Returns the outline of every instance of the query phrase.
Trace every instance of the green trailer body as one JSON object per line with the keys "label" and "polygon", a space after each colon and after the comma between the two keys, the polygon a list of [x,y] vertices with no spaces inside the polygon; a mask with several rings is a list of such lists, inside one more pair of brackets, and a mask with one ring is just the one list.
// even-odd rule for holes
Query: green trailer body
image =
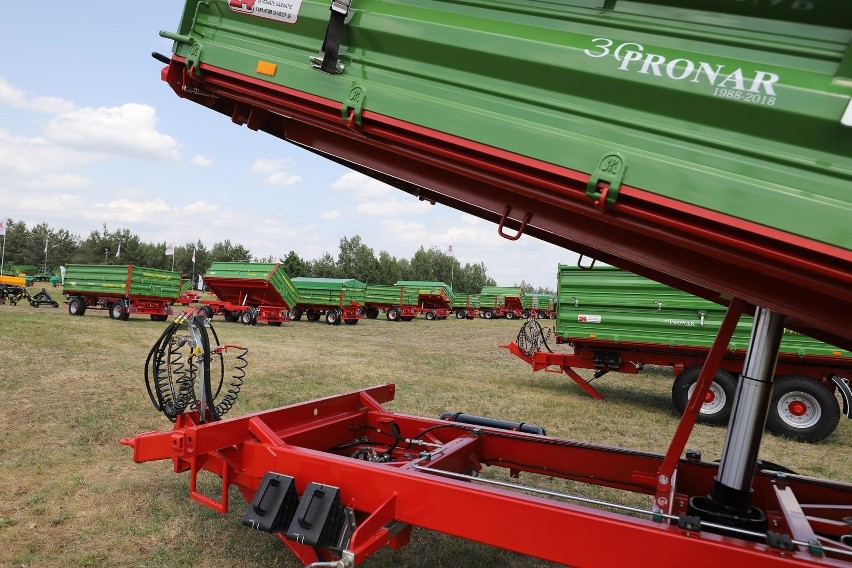
{"label": "green trailer body", "polygon": [[[163,76],[179,95],[219,111],[240,124],[304,145],[414,194],[482,216],[534,236],[719,301],[732,296],[791,315],[796,326],[852,343],[846,325],[831,304],[852,308],[852,234],[847,230],[852,201],[852,79],[849,9],[780,10],[773,6],[742,8],[741,3],[681,3],[561,1],[469,2],[363,0],[349,6],[338,61],[326,61],[321,51],[330,16],[327,0],[294,2],[290,21],[248,3],[187,1],[176,33],[172,33],[175,56]],[[351,129],[370,133],[352,140]]]}
{"label": "green trailer body", "polygon": [[[556,334],[569,339],[609,341],[615,344],[658,344],[676,348],[711,347],[725,313],[725,307],[620,269],[609,267],[598,267],[587,271],[571,265],[560,265],[558,269],[558,306]],[[843,358],[852,358],[852,353],[804,335],[785,330],[780,351],[800,356],[815,355]],[[744,315],[740,320],[728,346],[729,350],[745,350],[748,344],[753,318]]]}
{"label": "green trailer body", "polygon": [[365,303],[369,305],[394,306],[417,306],[419,295],[416,289],[407,286],[389,285],[379,285],[369,284],[366,288],[364,298]]}
{"label": "green trailer body", "polygon": [[440,281],[418,281],[400,280],[395,284],[404,286],[417,292],[418,296],[417,306],[425,314],[426,318],[431,320],[438,319],[446,319],[451,309],[455,296],[450,286],[444,282]]}
{"label": "green trailer body", "polygon": [[480,293],[480,315],[486,319],[499,318],[504,317],[508,319],[512,319],[522,317],[525,294],[522,287],[515,287],[484,286]]}
{"label": "green trailer body", "polygon": [[317,321],[324,313],[326,323],[336,325],[342,322],[349,324],[357,324],[365,315],[364,301],[367,284],[355,279],[317,278],[300,277],[292,279],[299,293],[299,298],[291,316],[295,320],[299,320],[304,313],[309,321]]}
{"label": "green trailer body", "polygon": [[164,270],[147,268],[130,265],[95,265],[67,264],[63,292],[66,296],[87,293],[105,295],[134,296],[163,299],[172,301],[176,299],[181,292],[182,280],[180,273]]}
{"label": "green trailer body", "polygon": [[126,320],[130,313],[149,314],[153,320],[164,321],[171,312],[171,304],[175,302],[182,291],[183,281],[179,272],[148,268],[131,265],[95,265],[67,264],[63,292],[68,299],[69,315],[82,316],[88,308],[103,308],[108,310],[111,318],[115,319]]}

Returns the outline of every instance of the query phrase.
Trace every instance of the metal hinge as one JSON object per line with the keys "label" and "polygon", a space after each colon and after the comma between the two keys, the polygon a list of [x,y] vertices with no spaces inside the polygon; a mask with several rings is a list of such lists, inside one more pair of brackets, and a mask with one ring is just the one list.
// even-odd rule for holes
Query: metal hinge
{"label": "metal hinge", "polygon": [[586,196],[594,200],[595,206],[604,211],[608,205],[615,205],[626,168],[624,158],[618,153],[611,153],[604,156],[599,162],[598,166],[592,173],[587,185]]}
{"label": "metal hinge", "polygon": [[362,127],[362,112],[365,104],[366,94],[366,89],[361,85],[354,82],[341,109],[341,114],[342,118],[349,128]]}

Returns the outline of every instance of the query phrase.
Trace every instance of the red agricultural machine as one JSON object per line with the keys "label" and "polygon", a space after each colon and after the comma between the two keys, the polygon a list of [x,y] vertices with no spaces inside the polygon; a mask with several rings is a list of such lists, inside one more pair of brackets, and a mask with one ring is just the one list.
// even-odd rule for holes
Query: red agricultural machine
{"label": "red agricultural machine", "polygon": [[[178,33],[161,33],[176,43],[161,75],[177,95],[225,115],[232,122],[281,138],[426,200],[453,207],[498,223],[498,234],[513,240],[529,234],[728,307],[666,455],[656,455],[549,437],[527,425],[459,414],[435,420],[393,413],[382,406],[395,395],[391,384],[221,421],[215,380],[206,371],[218,348],[203,345],[203,322],[190,318],[187,331],[168,335],[197,359],[180,381],[157,374],[156,405],[175,421],[174,429],[125,439],[136,462],[171,459],[175,472],[188,472],[191,498],[224,512],[232,486],[249,502],[243,524],[276,534],[301,561],[315,568],[360,566],[381,546],[403,547],[415,525],[568,565],[847,566],[852,562],[852,484],[804,477],[758,460],[781,338],[787,328],[847,349],[852,345],[852,235],[849,231],[852,154],[850,55],[852,6],[815,0],[805,9],[744,3],[632,2],[409,2],[302,1],[295,25],[277,25],[262,17],[223,10],[218,3],[188,0]],[[755,316],[720,463],[705,462],[697,452],[684,453],[691,428],[742,313]],[[648,496],[647,508],[550,489],[532,483],[542,475]],[[221,477],[221,493],[214,498],[196,491],[201,470]],[[170,344],[161,340],[150,358],[163,361]],[[179,404],[166,404],[169,392],[183,392]],[[490,476],[490,468],[504,469],[510,480]]]}

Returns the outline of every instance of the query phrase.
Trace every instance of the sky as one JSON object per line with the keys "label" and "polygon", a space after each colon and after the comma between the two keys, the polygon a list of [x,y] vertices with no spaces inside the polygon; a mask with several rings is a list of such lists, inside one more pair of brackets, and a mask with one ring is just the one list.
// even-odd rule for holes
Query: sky
{"label": "sky", "polygon": [[161,64],[149,55],[154,51],[171,55],[171,41],[158,37],[159,30],[176,31],[184,2],[153,0],[142,2],[77,3],[64,0],[42,0],[35,9],[8,11],[0,21],[0,216],[33,225],[41,222],[85,237],[105,224],[110,231],[127,228],[146,242],[173,242],[178,246],[200,240],[208,247],[226,239],[245,246],[257,257],[283,258],[291,249],[307,260],[318,258],[327,251],[336,256],[340,238],[358,235],[377,253],[384,249],[396,257],[410,258],[420,246],[452,252],[461,264],[483,262],[499,286],[526,282],[555,289],[558,263],[577,263],[577,254],[525,235],[514,243],[498,236],[496,225],[441,205],[432,205],[268,135],[233,125],[227,117],[176,96],[160,78]]}

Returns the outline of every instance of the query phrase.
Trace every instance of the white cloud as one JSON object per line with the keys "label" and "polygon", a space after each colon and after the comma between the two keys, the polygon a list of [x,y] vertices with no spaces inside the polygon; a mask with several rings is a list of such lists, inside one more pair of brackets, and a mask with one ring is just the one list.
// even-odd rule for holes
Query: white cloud
{"label": "white cloud", "polygon": [[398,199],[390,199],[379,201],[367,201],[362,203],[357,206],[356,211],[365,215],[384,216],[390,217],[415,213],[423,213],[429,211],[432,206],[427,202],[411,198],[410,200]]}
{"label": "white cloud", "polygon": [[302,180],[301,176],[289,173],[285,167],[289,164],[289,160],[269,159],[256,159],[252,166],[252,171],[257,174],[264,176],[263,183],[266,185],[272,185],[289,186],[297,184]]}
{"label": "white cloud", "polygon": [[73,174],[48,174],[39,177],[35,177],[30,180],[28,184],[31,188],[42,189],[50,188],[53,189],[77,189],[90,186],[91,180],[84,176]]}
{"label": "white cloud", "polygon": [[320,213],[320,218],[324,220],[331,220],[335,219],[340,218],[342,214],[339,209],[333,209],[335,210],[324,211]]}
{"label": "white cloud", "polygon": [[374,200],[388,195],[399,190],[397,190],[386,184],[357,172],[351,171],[342,176],[332,183],[332,187],[335,189],[352,193],[356,200],[363,201]]}
{"label": "white cloud", "polygon": [[178,160],[180,156],[177,142],[170,136],[156,130],[156,109],[148,105],[128,103],[117,107],[101,108],[85,108],[63,113],[55,117],[46,127],[46,134],[49,139],[61,145],[71,146],[76,149],[92,151],[104,154],[118,154],[141,158]]}
{"label": "white cloud", "polygon": [[199,167],[207,167],[211,166],[214,162],[213,158],[212,158],[198,154],[191,157],[191,164]]}
{"label": "white cloud", "polygon": [[12,135],[8,131],[0,130],[0,177],[6,180],[10,177],[23,178],[39,178],[48,174],[57,173],[67,168],[76,167],[89,164],[95,159],[93,155],[71,149],[59,147],[45,138],[29,138]]}
{"label": "white cloud", "polygon": [[16,88],[11,85],[4,79],[0,76],[0,105],[9,106],[15,108],[51,113],[60,113],[73,111],[76,107],[72,102],[56,97],[37,97],[29,96],[26,92]]}

